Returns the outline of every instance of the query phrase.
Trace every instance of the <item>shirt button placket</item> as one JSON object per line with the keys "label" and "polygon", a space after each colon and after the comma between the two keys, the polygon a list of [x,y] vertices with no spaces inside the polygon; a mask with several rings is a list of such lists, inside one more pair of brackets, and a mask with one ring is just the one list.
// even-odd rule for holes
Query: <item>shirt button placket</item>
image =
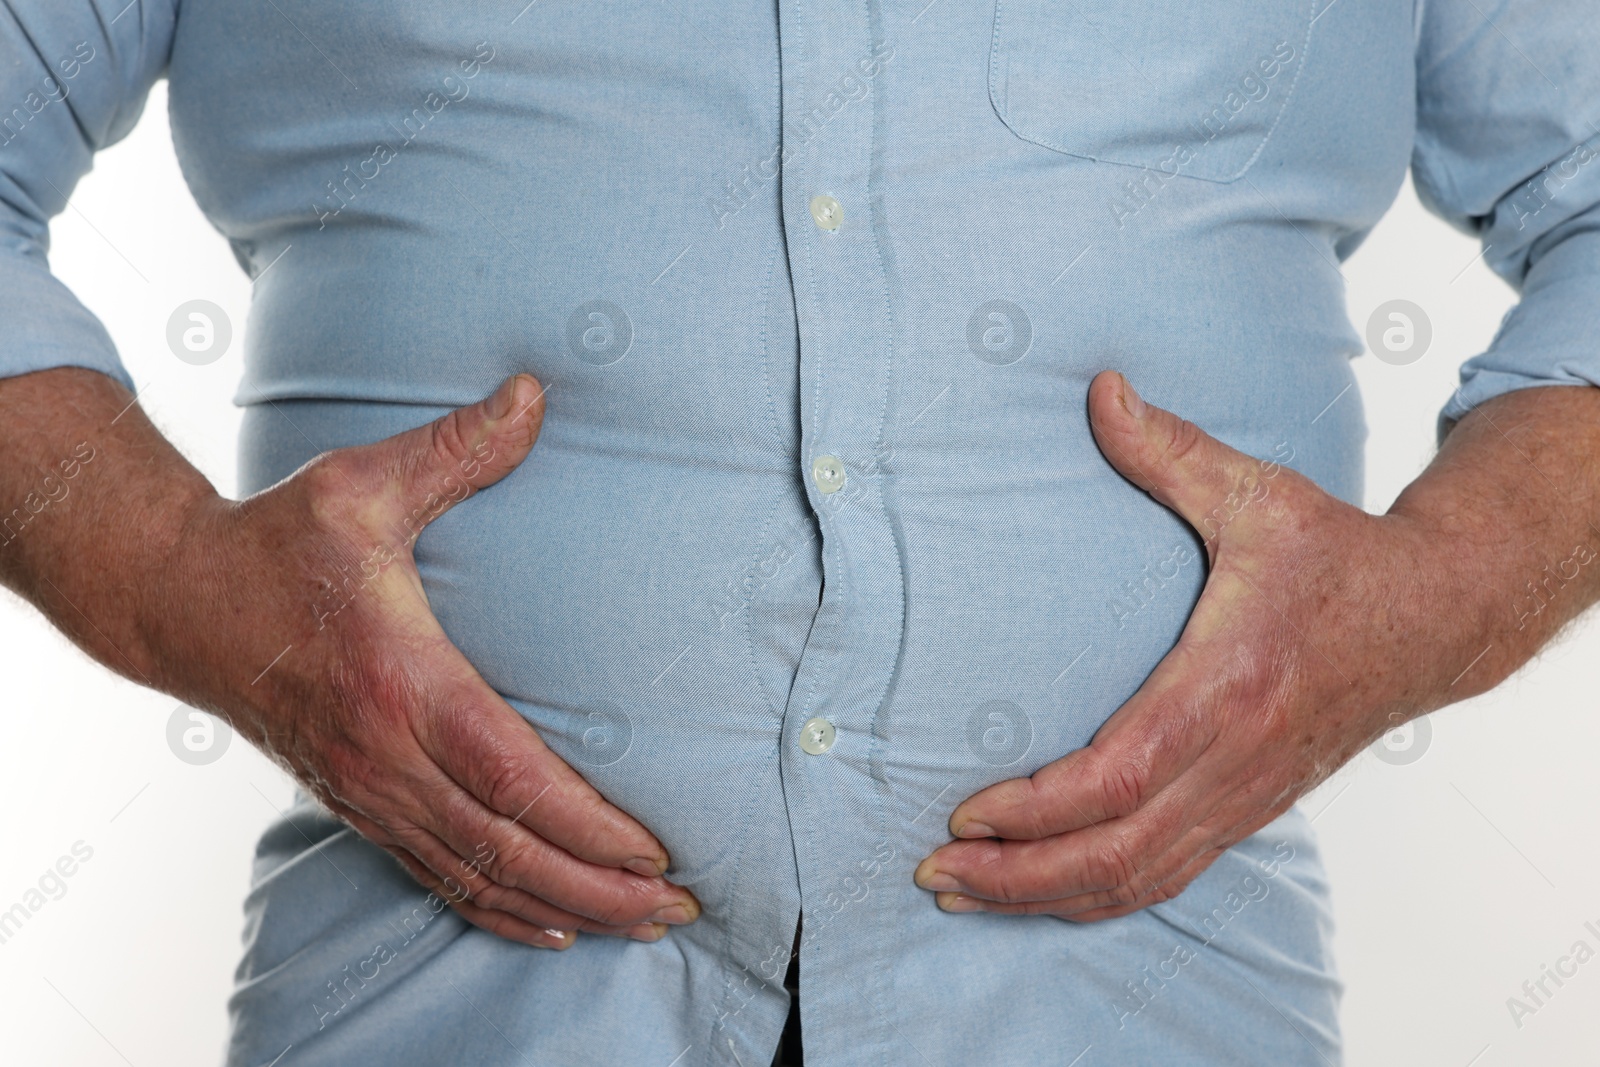
{"label": "shirt button placket", "polygon": [[[852,6],[809,0],[778,0],[782,33],[783,220],[800,330],[801,463],[806,493],[822,533],[823,597],[809,631],[784,716],[780,759],[804,914],[802,1003],[807,1019],[826,1018],[829,1025],[806,1032],[807,1059],[840,1063],[899,1062],[907,1052],[881,1024],[893,997],[885,975],[894,941],[886,906],[900,895],[888,885],[910,874],[881,862],[888,819],[886,785],[873,765],[882,760],[887,696],[898,658],[904,621],[903,567],[883,496],[885,421],[895,356],[890,284],[881,243],[887,239],[870,185],[881,168],[875,137],[889,72],[878,72],[865,95],[840,95],[841,78],[862,82],[863,64],[883,42],[878,2]],[[866,897],[852,896],[868,869],[881,881]]]}

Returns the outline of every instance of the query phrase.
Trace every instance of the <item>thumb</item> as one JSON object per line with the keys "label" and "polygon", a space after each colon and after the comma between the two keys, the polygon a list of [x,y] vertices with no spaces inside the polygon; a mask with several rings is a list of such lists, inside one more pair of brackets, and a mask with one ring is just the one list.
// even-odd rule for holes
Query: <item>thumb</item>
{"label": "thumb", "polygon": [[1089,392],[1090,428],[1104,456],[1122,475],[1181,516],[1200,533],[1208,546],[1247,501],[1261,497],[1268,491],[1264,480],[1277,472],[1276,464],[1265,464],[1218,441],[1192,423],[1168,411],[1144,402],[1119,372],[1103,371],[1092,381]]}
{"label": "thumb", "polygon": [[487,399],[455,410],[430,423],[368,446],[385,489],[378,519],[409,544],[427,524],[476,491],[496,483],[518,466],[530,453],[540,429],[544,412],[544,389],[532,375],[518,373],[509,378]]}

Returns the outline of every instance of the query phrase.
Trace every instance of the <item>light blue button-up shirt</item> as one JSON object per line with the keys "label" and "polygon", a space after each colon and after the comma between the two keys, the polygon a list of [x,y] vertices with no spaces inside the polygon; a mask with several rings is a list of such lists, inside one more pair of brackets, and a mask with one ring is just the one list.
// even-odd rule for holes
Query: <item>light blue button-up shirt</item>
{"label": "light blue button-up shirt", "polygon": [[770,1060],[789,1004],[782,982],[798,923],[808,1065],[1324,1064],[1340,1059],[1328,892],[1308,822],[1296,809],[1226,854],[1178,899],[1111,922],[941,912],[910,877],[960,799],[1082,747],[1173,644],[1204,582],[1194,534],[1108,467],[1086,429],[1085,386],[1107,366],[1241,450],[1292,465],[1347,501],[1360,501],[1363,421],[1348,362],[1362,347],[1346,316],[1339,266],[1389,206],[1409,165],[1426,203],[1484,240],[1488,263],[1524,293],[1489,350],[1469,363],[1445,419],[1516,387],[1600,381],[1600,166],[1600,34],[1588,0],[786,0],[765,4],[366,0],[7,0],[0,22],[0,375],[72,363],[127,378],[102,327],[47,271],[46,226],[98,150],[130,129],[155,78],[168,76],[175,146],[194,195],[256,282],[246,341],[244,488],[268,486],[318,451],[377,439],[479,398],[512,371],[532,371],[550,390],[542,440],[520,470],[430,526],[416,547],[429,598],[447,631],[484,675],[598,789],[657,833],[705,914],[654,944],[587,936],[565,954],[531,950],[472,928],[419,888],[381,851],[306,803],[261,840],[235,996],[228,1063],[739,1065]]}

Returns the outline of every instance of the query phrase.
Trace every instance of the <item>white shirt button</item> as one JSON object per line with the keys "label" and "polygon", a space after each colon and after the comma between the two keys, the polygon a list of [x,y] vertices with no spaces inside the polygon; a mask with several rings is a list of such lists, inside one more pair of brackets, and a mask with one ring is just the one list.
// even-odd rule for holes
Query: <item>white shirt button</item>
{"label": "white shirt button", "polygon": [[845,484],[846,476],[844,465],[837,457],[830,455],[820,455],[813,461],[812,476],[819,491],[826,495],[837,492]]}
{"label": "white shirt button", "polygon": [[834,231],[841,225],[843,214],[842,206],[833,196],[822,194],[811,198],[809,206],[810,212],[816,224],[825,231]]}
{"label": "white shirt button", "polygon": [[820,717],[813,717],[804,724],[801,730],[800,745],[807,754],[820,755],[830,750],[836,739],[835,727],[828,719]]}

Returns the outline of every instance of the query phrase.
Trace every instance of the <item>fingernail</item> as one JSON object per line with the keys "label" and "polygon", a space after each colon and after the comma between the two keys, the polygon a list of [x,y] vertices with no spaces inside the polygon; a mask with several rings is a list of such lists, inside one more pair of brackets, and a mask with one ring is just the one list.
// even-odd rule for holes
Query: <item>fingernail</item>
{"label": "fingernail", "polygon": [[667,932],[668,928],[665,924],[646,922],[627,928],[625,932],[627,936],[633,939],[645,942],[654,942],[660,940]]}
{"label": "fingernail", "polygon": [[551,928],[543,929],[544,934],[557,943],[548,947],[559,949],[563,949],[569,946],[572,942],[572,936],[570,932]]}
{"label": "fingernail", "polygon": [[1137,418],[1142,418],[1146,410],[1145,403],[1126,378],[1118,372],[1121,380],[1123,404],[1130,414]]}
{"label": "fingernail", "polygon": [[986,824],[975,821],[969,821],[962,824],[955,836],[963,838],[994,837],[998,836],[997,832],[991,827]]}
{"label": "fingernail", "polygon": [[936,871],[924,878],[919,880],[918,884],[923,888],[938,891],[950,891],[959,890],[961,886],[958,880],[950,874],[942,871]]}
{"label": "fingernail", "polygon": [[487,406],[487,412],[490,418],[496,420],[503,418],[509,413],[517,381],[517,375],[512,375],[500,386],[492,396]]}
{"label": "fingernail", "polygon": [[663,873],[667,866],[666,861],[649,859],[641,857],[637,857],[628,860],[623,866],[631,872],[648,877],[656,877]]}
{"label": "fingernail", "polygon": [[974,898],[964,895],[957,894],[942,901],[940,906],[947,912],[968,912],[981,911],[982,907],[980,902]]}
{"label": "fingernail", "polygon": [[695,918],[695,914],[687,904],[680,903],[667,906],[657,911],[652,917],[654,921],[676,925],[689,923]]}

